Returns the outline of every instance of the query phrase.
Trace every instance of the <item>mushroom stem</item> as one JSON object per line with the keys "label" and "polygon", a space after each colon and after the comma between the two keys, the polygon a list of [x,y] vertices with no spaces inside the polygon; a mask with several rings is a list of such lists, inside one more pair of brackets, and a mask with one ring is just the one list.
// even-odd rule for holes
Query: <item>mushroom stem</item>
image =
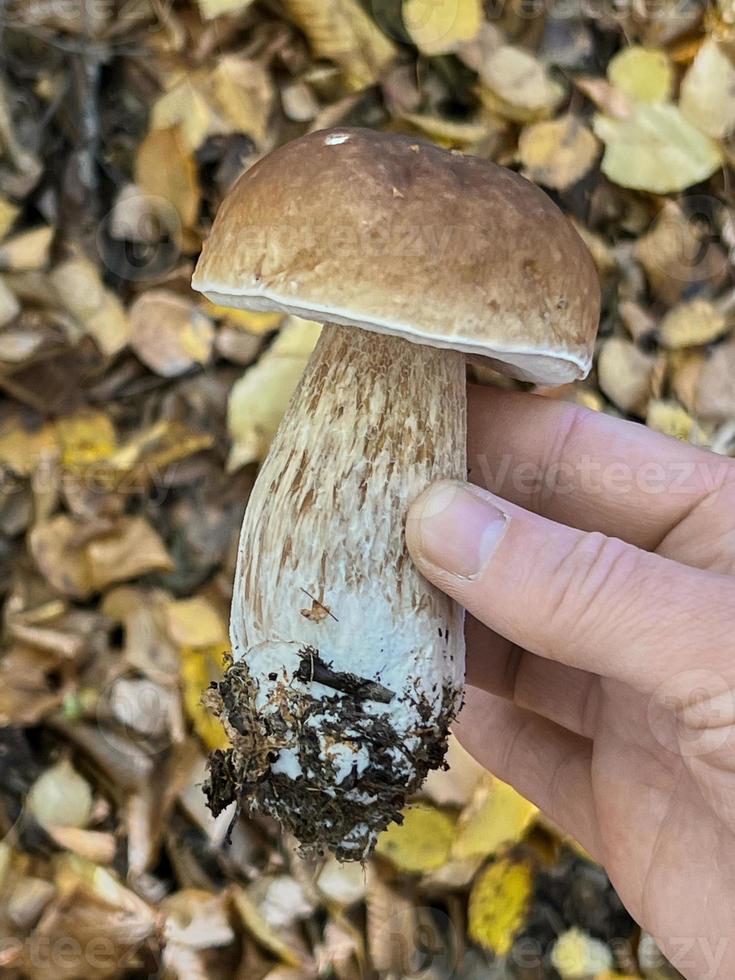
{"label": "mushroom stem", "polygon": [[215,698],[235,748],[213,756],[209,798],[222,808],[233,796],[246,795],[257,809],[275,815],[309,849],[331,848],[343,857],[361,858],[371,849],[378,831],[396,817],[406,798],[443,759],[448,726],[459,707],[464,677],[464,648],[462,610],[418,574],[405,549],[404,524],[409,503],[433,480],[466,476],[465,358],[461,353],[422,346],[391,336],[326,324],[251,494],[242,528],[232,609],[231,636],[234,661]]}

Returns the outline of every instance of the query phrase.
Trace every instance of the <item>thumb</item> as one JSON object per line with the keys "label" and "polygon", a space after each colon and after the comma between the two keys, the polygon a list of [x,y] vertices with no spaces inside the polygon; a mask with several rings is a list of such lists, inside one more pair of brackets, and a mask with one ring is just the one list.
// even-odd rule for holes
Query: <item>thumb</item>
{"label": "thumb", "polygon": [[642,691],[651,691],[674,674],[694,666],[732,672],[726,653],[735,625],[735,579],[691,568],[596,532],[587,533],[542,518],[471,484],[446,482],[433,485],[419,497],[410,510],[406,528],[407,546],[420,572],[496,632],[528,651],[569,665],[621,680]]}

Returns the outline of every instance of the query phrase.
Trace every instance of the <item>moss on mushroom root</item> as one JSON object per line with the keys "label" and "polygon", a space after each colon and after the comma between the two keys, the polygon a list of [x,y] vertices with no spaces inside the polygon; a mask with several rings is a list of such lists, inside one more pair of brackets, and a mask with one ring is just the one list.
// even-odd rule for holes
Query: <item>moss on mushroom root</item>
{"label": "moss on mushroom root", "polygon": [[[362,860],[372,852],[378,833],[393,821],[402,822],[401,812],[409,796],[417,791],[430,770],[443,766],[449,727],[459,708],[461,692],[445,684],[439,705],[432,705],[423,694],[415,707],[418,717],[426,719],[426,726],[400,737],[394,728],[389,707],[383,712],[368,711],[360,688],[317,697],[293,684],[278,684],[279,711],[265,714],[256,707],[257,682],[252,676],[244,659],[230,665],[221,682],[212,684],[204,697],[208,707],[221,718],[233,747],[211,753],[205,790],[210,810],[216,816],[235,800],[253,811],[273,816],[299,841],[303,853],[316,856],[329,850],[342,860]],[[324,738],[343,743],[346,739],[367,752],[370,760],[358,775],[355,768],[340,779],[339,766],[323,752]],[[284,746],[296,746],[301,773],[295,778],[272,769]],[[318,728],[306,723],[318,715]],[[410,740],[416,746],[409,752],[405,743]],[[396,766],[396,754],[405,762]]]}

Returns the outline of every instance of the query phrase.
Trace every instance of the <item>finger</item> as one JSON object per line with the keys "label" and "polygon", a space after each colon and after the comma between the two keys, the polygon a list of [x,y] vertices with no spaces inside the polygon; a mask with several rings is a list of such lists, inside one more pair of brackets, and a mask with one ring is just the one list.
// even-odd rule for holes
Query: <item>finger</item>
{"label": "finger", "polygon": [[597,530],[652,551],[686,515],[735,478],[735,462],[654,432],[638,424],[622,421],[572,404],[523,393],[471,386],[468,393],[469,415],[469,461],[472,480],[512,502],[555,521],[585,530]]}
{"label": "finger", "polygon": [[455,734],[469,752],[484,766],[502,780],[509,783],[573,836],[593,855],[599,852],[591,780],[592,743],[490,694],[468,687],[465,704],[453,729]]}
{"label": "finger", "polygon": [[467,649],[467,682],[475,687],[512,702],[519,707],[533,712],[585,738],[595,738],[600,689],[597,675],[540,657],[518,647],[494,633],[470,615],[466,625]]}
{"label": "finger", "polygon": [[595,532],[590,534],[544,519],[467,484],[439,483],[425,492],[412,506],[406,528],[407,544],[419,571],[489,627],[523,649],[570,666],[622,681],[649,693],[674,674],[696,666],[732,674],[732,636],[735,630],[735,583],[729,577],[693,569]]}

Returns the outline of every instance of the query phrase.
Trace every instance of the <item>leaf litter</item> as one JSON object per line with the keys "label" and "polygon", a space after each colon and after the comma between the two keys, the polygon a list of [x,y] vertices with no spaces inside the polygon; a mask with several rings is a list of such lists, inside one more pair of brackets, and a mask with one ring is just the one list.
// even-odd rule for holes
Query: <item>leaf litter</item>
{"label": "leaf litter", "polygon": [[[538,392],[643,422],[671,436],[735,456],[735,347],[731,274],[735,232],[731,184],[735,122],[735,29],[728,4],[712,4],[705,15],[666,7],[523,14],[466,0],[202,0],[173,4],[11,4],[4,15],[0,98],[0,583],[4,616],[0,660],[0,968],[4,976],[45,980],[85,977],[344,978],[414,975],[421,963],[435,975],[516,977],[529,948],[539,950],[534,977],[677,977],[648,937],[628,918],[603,871],[511,788],[491,778],[452,741],[446,771],[434,772],[365,866],[305,860],[272,821],[227,807],[215,819],[204,805],[205,754],[230,742],[201,696],[221,676],[228,652],[227,617],[240,522],[256,472],[318,336],[319,326],[296,318],[219,308],[190,292],[189,277],[214,213],[235,178],[272,147],[309,130],[344,123],[410,133],[511,166],[549,191],[590,247],[603,283],[604,305],[595,368],[588,382]],[[305,617],[329,616],[318,596],[304,596]],[[472,366],[474,381],[509,385],[488,370]],[[61,943],[70,955],[49,959]]]}

